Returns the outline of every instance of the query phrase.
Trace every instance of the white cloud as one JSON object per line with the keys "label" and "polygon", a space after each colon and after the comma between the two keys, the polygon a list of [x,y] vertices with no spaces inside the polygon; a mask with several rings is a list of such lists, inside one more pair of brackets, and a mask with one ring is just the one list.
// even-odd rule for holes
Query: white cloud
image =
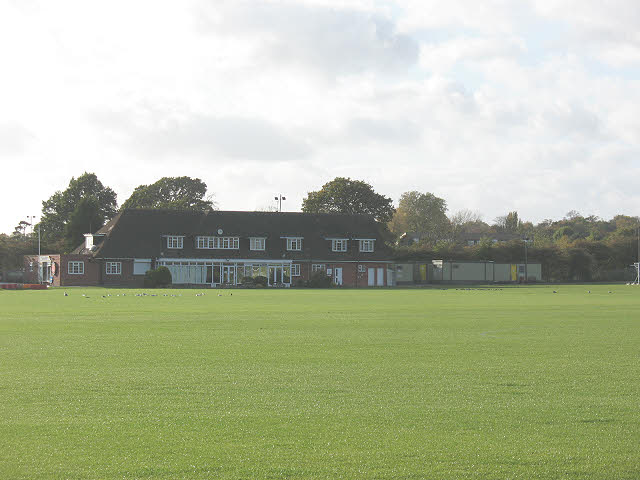
{"label": "white cloud", "polygon": [[[638,75],[640,16],[637,1],[545,1],[325,0],[143,1],[134,3],[117,0],[99,5],[75,0],[0,3],[0,155],[3,167],[2,200],[22,198],[20,212],[7,208],[0,213],[0,230],[10,231],[24,215],[38,213],[43,199],[67,185],[70,177],[92,170],[124,200],[135,186],[169,175],[188,175],[205,179],[222,209],[249,209],[266,206],[277,192],[287,195],[286,209],[297,210],[306,192],[339,175],[368,180],[379,191],[396,199],[406,190],[430,191],[446,199],[452,211],[467,208],[481,212],[487,220],[517,208],[525,219],[557,218],[572,209],[607,217],[622,212],[637,215],[638,194],[632,180],[638,173],[640,92]],[[25,196],[25,168],[31,173]]]}

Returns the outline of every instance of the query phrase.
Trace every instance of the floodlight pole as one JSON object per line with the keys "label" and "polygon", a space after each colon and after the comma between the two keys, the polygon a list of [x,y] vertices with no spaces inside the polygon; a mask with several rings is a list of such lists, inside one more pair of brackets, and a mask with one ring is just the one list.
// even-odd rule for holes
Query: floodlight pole
{"label": "floodlight pole", "polygon": [[282,200],[286,200],[286,196],[285,198],[282,194],[278,194],[278,196],[274,197],[275,200],[279,202],[279,207],[278,211],[281,212],[282,212]]}
{"label": "floodlight pole", "polygon": [[522,240],[524,241],[525,259],[525,276],[524,283],[528,283],[528,261],[527,248],[527,244],[529,239],[530,238],[526,237]]}

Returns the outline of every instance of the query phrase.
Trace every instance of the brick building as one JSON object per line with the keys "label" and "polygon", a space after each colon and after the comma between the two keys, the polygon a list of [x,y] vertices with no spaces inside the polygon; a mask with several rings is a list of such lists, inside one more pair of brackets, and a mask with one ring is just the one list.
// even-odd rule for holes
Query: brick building
{"label": "brick building", "polygon": [[142,286],[146,270],[165,265],[171,272],[174,285],[229,286],[241,285],[246,277],[266,276],[270,286],[294,286],[317,272],[330,276],[335,284],[355,287],[372,286],[388,286],[393,284],[391,251],[384,243],[379,225],[370,217],[358,215],[263,212],[235,212],[213,211],[205,214],[196,212],[161,210],[124,210],[96,233],[85,235],[85,243],[69,255],[25,256],[25,271],[30,281],[49,282],[54,286],[75,285],[107,285]]}

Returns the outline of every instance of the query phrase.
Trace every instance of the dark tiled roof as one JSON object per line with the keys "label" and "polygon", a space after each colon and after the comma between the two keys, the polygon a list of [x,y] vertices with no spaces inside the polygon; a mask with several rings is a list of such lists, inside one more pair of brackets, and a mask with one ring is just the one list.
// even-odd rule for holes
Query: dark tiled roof
{"label": "dark tiled roof", "polygon": [[[92,254],[100,258],[205,258],[288,259],[329,261],[352,260],[387,260],[391,258],[391,251],[384,243],[380,226],[371,217],[359,215],[224,211],[213,211],[206,214],[184,211],[131,209],[122,211],[96,234],[104,234],[104,238]],[[195,248],[197,236],[225,236],[240,237],[240,250],[208,250]],[[350,242],[346,253],[331,252],[331,242],[325,238],[375,239],[375,250],[371,253],[359,253],[358,242]],[[286,237],[304,237],[302,252],[286,251]],[[250,251],[249,246],[249,237],[266,237],[266,251]],[[167,249],[167,235],[184,236],[183,249]],[[218,230],[222,230],[222,235],[217,234]]]}

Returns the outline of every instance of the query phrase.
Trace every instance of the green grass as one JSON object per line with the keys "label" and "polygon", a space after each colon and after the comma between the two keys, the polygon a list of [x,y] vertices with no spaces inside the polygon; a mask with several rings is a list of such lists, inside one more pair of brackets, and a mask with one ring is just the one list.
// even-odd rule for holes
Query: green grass
{"label": "green grass", "polygon": [[159,291],[160,296],[135,297],[136,290],[75,289],[42,291],[0,291],[0,479],[223,478],[270,479],[288,478],[435,479],[639,479],[640,471],[640,287],[603,285],[461,290],[266,290],[210,291],[196,298],[197,290]]}

